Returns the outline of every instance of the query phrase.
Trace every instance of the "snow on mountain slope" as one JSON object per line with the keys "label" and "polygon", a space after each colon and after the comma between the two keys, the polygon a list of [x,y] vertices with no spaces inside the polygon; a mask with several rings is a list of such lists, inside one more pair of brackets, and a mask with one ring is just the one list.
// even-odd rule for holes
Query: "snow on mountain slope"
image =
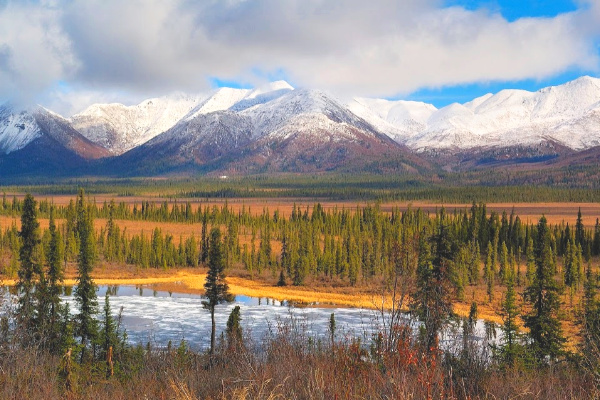
{"label": "snow on mountain slope", "polygon": [[37,123],[31,110],[16,110],[9,104],[0,105],[0,153],[7,154],[21,149],[43,134],[42,133]]}
{"label": "snow on mountain slope", "polygon": [[213,112],[226,110],[242,100],[252,92],[248,89],[220,88],[190,111],[183,119],[186,120],[190,120],[196,118],[197,116],[207,114]]}
{"label": "snow on mountain slope", "polygon": [[420,102],[408,101],[391,101],[379,99],[355,98],[347,103],[348,109],[358,116],[366,120],[380,131],[386,133],[395,140],[402,143],[425,128],[428,118],[437,110],[433,105]]}
{"label": "snow on mountain slope", "polygon": [[172,127],[199,104],[207,99],[208,95],[189,96],[180,93],[164,97],[151,99],[134,106],[125,106],[121,104],[99,104],[91,106],[81,113],[73,116],[70,120],[74,128],[90,140],[103,146],[114,154],[120,154],[142,144]]}
{"label": "snow on mountain slope", "polygon": [[600,78],[583,77],[559,86],[545,88],[535,92],[520,90],[504,90],[494,95],[487,95],[464,104],[452,104],[433,113],[426,124],[426,128],[406,141],[407,145],[413,149],[424,150],[429,148],[466,149],[477,147],[506,147],[520,145],[535,145],[548,140],[556,141],[570,148],[577,150],[587,148],[600,141],[600,122],[595,111],[600,109]]}
{"label": "snow on mountain slope", "polygon": [[376,128],[350,111],[334,97],[322,91],[316,90],[296,89],[266,103],[257,105],[244,110],[240,114],[248,117],[254,122],[254,132],[253,136],[257,138],[278,131],[286,127],[292,132],[296,128],[289,122],[301,116],[304,124],[309,125],[313,124],[318,128],[322,123],[322,116],[338,124],[345,124],[353,126],[371,135],[380,134]]}
{"label": "snow on mountain slope", "polygon": [[228,109],[232,111],[242,111],[256,105],[266,103],[276,99],[295,89],[285,81],[277,81],[257,88],[253,90],[243,99]]}
{"label": "snow on mountain slope", "polygon": [[276,128],[253,140],[228,167],[230,171],[252,171],[311,172],[335,170],[361,170],[366,165],[384,160],[398,163],[398,168],[412,169],[412,161],[408,155],[408,150],[385,135],[360,128],[354,124],[332,117],[336,114],[316,113],[300,113],[288,119]]}
{"label": "snow on mountain slope", "polygon": [[[325,132],[323,116],[336,124],[344,123],[371,134],[385,134],[397,142],[419,151],[430,149],[445,149],[466,150],[478,147],[486,148],[536,145],[545,141],[554,141],[574,149],[588,148],[600,142],[600,123],[594,110],[600,108],[600,79],[584,77],[560,86],[546,88],[536,92],[520,90],[504,90],[496,94],[487,94],[464,104],[455,103],[438,110],[432,105],[419,102],[356,98],[343,102],[322,91],[316,90],[294,89],[284,81],[275,82],[253,90],[221,88],[206,96],[193,107],[191,111],[171,126],[193,120],[202,115],[228,110],[252,121],[253,125],[252,140],[274,133],[281,135],[291,135],[295,132]],[[326,129],[339,132],[338,126],[333,125]],[[151,135],[135,143],[140,143]]]}
{"label": "snow on mountain slope", "polygon": [[[35,154],[50,153],[43,157],[46,161],[53,160],[58,164],[63,156],[72,160],[77,159],[81,161],[105,157],[109,154],[104,148],[90,141],[84,137],[70,125],[69,121],[59,115],[40,106],[31,107],[26,109],[17,109],[8,104],[0,106],[0,155],[6,155],[17,153],[27,148],[27,154]],[[35,160],[26,160],[26,161],[34,164]]]}
{"label": "snow on mountain slope", "polygon": [[42,107],[39,107],[34,114],[38,124],[45,136],[49,137],[68,150],[87,160],[108,157],[111,153],[103,147],[93,142],[86,138],[73,128],[69,120],[53,112]]}
{"label": "snow on mountain slope", "polygon": [[[186,119],[161,135],[156,137],[147,143],[147,146],[158,146],[171,145],[175,143],[182,149],[190,148],[202,142],[207,141],[216,145],[240,147],[239,141],[247,143],[247,139],[250,135],[252,131],[252,126],[251,122],[247,117],[243,117],[236,113],[225,110],[199,115],[192,119]],[[221,136],[227,131],[228,140],[223,142]]]}
{"label": "snow on mountain slope", "polygon": [[259,104],[263,104],[279,97],[294,89],[287,82],[278,81],[253,89],[221,88],[205,94],[187,95],[180,93],[164,97],[147,100],[137,105],[127,106],[120,104],[97,104],[74,116],[70,120],[74,127],[89,139],[103,146],[117,156],[146,142],[160,134],[167,131],[182,121],[190,121],[201,115],[227,110],[240,111]]}
{"label": "snow on mountain slope", "polygon": [[[254,99],[260,100],[266,94],[273,97],[270,101],[261,102],[237,112],[233,108],[205,113],[197,113],[201,107],[194,111],[193,116],[184,118],[169,130],[119,157],[115,165],[129,166],[130,171],[146,171],[183,170],[187,168],[204,168],[210,170],[226,165],[228,170],[247,171],[257,170],[296,171],[335,169],[343,165],[362,165],[388,155],[397,161],[407,150],[360,118],[349,111],[334,98],[324,92],[313,90],[293,90],[286,86],[282,88],[270,87],[266,90],[260,88],[254,93],[246,95],[242,101]],[[226,107],[226,101],[220,107]]]}
{"label": "snow on mountain slope", "polygon": [[118,157],[112,166],[115,171],[121,171],[125,170],[133,174],[144,174],[162,172],[174,169],[201,167],[218,161],[221,157],[232,157],[249,143],[253,128],[250,119],[226,110],[199,115],[192,119],[182,121],[166,132],[150,140],[146,143]]}

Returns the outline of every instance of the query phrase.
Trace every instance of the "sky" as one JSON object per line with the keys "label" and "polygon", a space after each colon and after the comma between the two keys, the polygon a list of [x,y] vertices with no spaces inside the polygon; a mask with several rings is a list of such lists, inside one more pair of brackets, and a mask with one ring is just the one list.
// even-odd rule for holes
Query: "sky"
{"label": "sky", "polygon": [[583,75],[600,76],[600,0],[369,0],[0,0],[0,100],[26,105],[38,103],[67,116],[97,102],[120,102],[128,104],[174,92],[197,93],[223,86],[254,87],[269,81],[284,79],[295,87],[323,89],[341,96],[355,96],[424,101],[440,107],[455,102],[465,102],[484,94],[510,88],[533,90],[563,83]]}

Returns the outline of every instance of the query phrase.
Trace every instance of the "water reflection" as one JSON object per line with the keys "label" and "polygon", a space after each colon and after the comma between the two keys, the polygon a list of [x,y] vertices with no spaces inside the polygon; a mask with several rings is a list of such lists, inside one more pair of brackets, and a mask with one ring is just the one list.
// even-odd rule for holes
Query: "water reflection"
{"label": "water reflection", "polygon": [[[193,348],[207,348],[210,343],[210,334],[211,324],[209,312],[203,309],[201,295],[162,291],[146,286],[99,286],[97,292],[99,303],[108,292],[112,309],[115,314],[122,308],[123,322],[130,342],[144,345],[148,342],[165,347],[169,342],[176,343],[182,340],[188,341]],[[267,298],[255,298],[238,294],[234,303],[216,306],[217,333],[224,331],[229,314],[236,305],[241,307],[242,327],[258,343],[274,334],[284,325],[293,324],[301,333],[316,339],[327,337],[329,318],[334,311],[340,336],[352,337],[370,335],[372,323],[373,312],[369,310],[340,308],[300,307],[295,303]],[[64,300],[69,303],[72,310],[76,313],[76,305],[71,291],[65,290]]]}
{"label": "water reflection", "polygon": [[[115,316],[122,310],[122,322],[130,343],[145,345],[150,342],[155,345],[164,346],[186,340],[193,349],[204,349],[209,346],[211,326],[210,314],[202,306],[202,299],[200,295],[162,291],[146,286],[99,286],[97,292],[101,310],[103,296],[109,295],[112,309]],[[238,294],[234,303],[217,306],[215,310],[218,335],[225,330],[227,318],[233,307],[240,305],[243,331],[258,344],[270,339],[281,330],[301,335],[315,341],[328,339],[328,327],[331,313],[335,313],[336,327],[336,335],[339,340],[358,338],[365,344],[369,344],[374,332],[379,332],[380,315],[372,310],[344,308],[325,306],[300,304],[267,298],[255,298]],[[480,320],[476,324],[473,340],[483,342],[497,342],[502,339],[501,332],[496,336],[491,324]],[[441,337],[442,345],[446,347],[460,342],[460,324],[448,329]],[[69,303],[72,313],[77,313],[77,305],[74,300],[72,287],[65,287],[62,296],[65,302]],[[10,287],[0,290],[0,297],[5,297],[8,292],[15,297],[17,291]],[[9,302],[5,302],[3,307],[7,307]],[[0,315],[4,312],[0,308]]]}

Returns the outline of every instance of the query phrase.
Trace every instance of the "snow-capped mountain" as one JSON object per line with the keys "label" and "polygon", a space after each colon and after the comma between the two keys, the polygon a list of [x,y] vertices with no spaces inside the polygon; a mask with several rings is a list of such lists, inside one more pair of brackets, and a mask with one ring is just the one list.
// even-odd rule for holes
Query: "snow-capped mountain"
{"label": "snow-capped mountain", "polygon": [[42,135],[39,127],[32,112],[27,110],[15,110],[10,104],[0,105],[0,153],[8,154],[21,149],[34,140]]}
{"label": "snow-capped mountain", "polygon": [[181,93],[177,93],[166,97],[150,99],[133,106],[125,106],[121,104],[100,104],[92,105],[82,112],[73,116],[70,120],[74,128],[90,140],[101,145],[115,155],[121,154],[148,141],[157,135],[169,129],[194,109],[200,103],[206,100],[208,95],[189,96]]}
{"label": "snow-capped mountain", "polygon": [[[153,165],[161,169],[177,166],[196,166],[209,169],[229,163],[231,168],[244,171],[265,169],[288,170],[294,165],[296,169],[307,170],[330,169],[353,160],[361,166],[365,161],[375,159],[384,154],[397,155],[407,150],[354,114],[332,97],[324,92],[312,90],[293,90],[286,86],[270,90],[260,90],[242,94],[244,98],[227,109],[207,113],[201,112],[201,105],[169,130],[120,157],[117,163],[131,164],[141,163],[146,171]],[[228,100],[220,104],[231,103],[232,91],[227,90]],[[211,98],[222,98],[223,90]]]}
{"label": "snow-capped mountain", "polygon": [[253,136],[256,140],[249,146],[246,158],[259,169],[283,171],[307,171],[326,170],[353,165],[357,167],[364,165],[376,159],[405,157],[408,150],[392,140],[364,119],[351,112],[343,103],[324,91],[299,89],[288,93],[272,101],[249,108],[241,113],[253,123]]}
{"label": "snow-capped mountain", "polygon": [[94,104],[82,112],[73,116],[70,120],[74,128],[81,132],[84,136],[108,149],[113,154],[118,155],[143,144],[160,134],[167,131],[180,122],[192,120],[198,116],[220,111],[231,109],[238,111],[269,101],[293,89],[287,82],[278,81],[265,85],[253,90],[245,89],[221,88],[206,94],[188,95],[177,93],[169,96],[147,100],[137,105],[127,106],[120,104]]}
{"label": "snow-capped mountain", "polygon": [[108,156],[109,152],[104,148],[90,141],[84,137],[70,125],[69,121],[54,113],[39,106],[23,109],[18,109],[8,103],[0,107],[0,176],[39,174],[61,174],[72,173],[91,160]]}
{"label": "snow-capped mountain", "polygon": [[[249,117],[254,122],[254,136],[258,137],[274,133],[290,123],[299,116],[303,116],[304,124],[312,125],[310,116],[327,116],[328,120],[355,126],[372,133],[379,133],[375,128],[349,110],[331,95],[319,90],[311,90],[299,89],[290,92],[271,101],[251,107],[241,112],[244,115]],[[323,121],[317,118],[314,121],[314,126],[319,129]]]}
{"label": "snow-capped mountain", "polygon": [[34,154],[43,159],[44,145],[59,152],[68,151],[79,161],[107,157],[98,167],[119,173],[124,168],[144,173],[148,166],[162,166],[153,169],[163,171],[183,165],[200,166],[205,169],[312,171],[336,169],[350,165],[374,165],[395,160],[396,165],[427,167],[430,154],[451,158],[432,160],[440,166],[454,168],[449,164],[478,165],[478,159],[524,160],[554,157],[600,146],[600,78],[582,77],[571,82],[533,92],[521,90],[504,90],[496,94],[488,94],[463,104],[455,103],[439,109],[428,103],[361,98],[344,100],[320,90],[295,89],[282,80],[253,89],[221,88],[204,94],[190,95],[180,93],[144,101],[138,105],[96,104],[67,119],[39,106],[18,110],[9,105],[0,106],[0,166],[3,155]]}
{"label": "snow-capped mountain", "polygon": [[600,121],[597,116],[600,111],[600,78],[583,77],[559,86],[545,88],[536,92],[531,92],[520,90],[504,90],[494,95],[489,94],[464,104],[452,104],[433,113],[429,118],[424,129],[405,140],[408,146],[417,150],[425,150],[433,148],[458,149],[505,147],[524,145],[534,145],[547,141],[554,141],[575,150],[581,150],[600,144]]}
{"label": "snow-capped mountain", "polygon": [[426,128],[428,120],[437,110],[435,106],[423,102],[405,101],[401,100],[397,101],[392,101],[379,99],[355,98],[347,103],[348,109],[356,115],[364,119],[378,129],[400,143],[404,143],[413,136]]}
{"label": "snow-capped mountain", "polygon": [[217,90],[207,98],[185,117],[187,121],[197,116],[219,111],[229,110],[234,111],[241,111],[256,105],[263,104],[279,97],[294,89],[287,82],[281,81],[277,81],[262,86],[253,90],[247,89],[221,88]]}
{"label": "snow-capped mountain", "polygon": [[201,114],[189,119],[185,119],[166,132],[137,147],[117,158],[113,164],[117,171],[124,168],[135,171],[154,171],[158,172],[181,168],[187,166],[202,166],[223,157],[232,156],[249,144],[252,132],[252,124],[248,119],[230,111],[217,111],[207,114]]}
{"label": "snow-capped mountain", "polygon": [[8,154],[19,151],[33,144],[41,138],[45,138],[55,141],[69,150],[87,159],[101,158],[108,155],[107,151],[102,147],[92,142],[84,137],[70,125],[69,121],[59,115],[40,106],[33,107],[26,109],[18,109],[9,104],[0,106],[0,153]]}

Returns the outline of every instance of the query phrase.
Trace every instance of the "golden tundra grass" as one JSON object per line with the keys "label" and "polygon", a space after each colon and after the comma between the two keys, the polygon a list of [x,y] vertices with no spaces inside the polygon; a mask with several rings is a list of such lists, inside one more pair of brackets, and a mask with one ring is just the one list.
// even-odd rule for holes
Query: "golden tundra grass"
{"label": "golden tundra grass", "polygon": [[[578,211],[580,207],[584,218],[584,223],[588,228],[592,228],[597,217],[600,217],[600,203],[586,203],[554,202],[552,203],[486,203],[488,213],[494,211],[500,214],[505,211],[510,215],[512,208],[522,221],[536,223],[543,213],[551,225],[563,222],[575,223]],[[237,213],[244,208],[254,215],[261,215],[264,209],[268,209],[271,214],[277,209],[282,216],[289,217],[295,204],[303,213],[307,207],[311,210],[314,203],[320,202],[324,210],[340,209],[355,210],[357,206],[361,207],[372,203],[352,201],[340,201],[316,200],[303,198],[277,199],[262,198],[258,199],[242,199],[227,199],[230,210]],[[385,212],[390,212],[397,207],[402,211],[406,210],[409,206],[413,209],[420,209],[433,213],[443,205],[451,212],[455,209],[469,209],[472,204],[446,204],[424,201],[399,201],[382,203],[380,208]],[[132,207],[135,203],[139,207],[142,201],[155,202],[158,206],[166,199],[162,198],[134,197],[119,197],[109,194],[94,196],[97,205],[101,206],[104,201],[108,202],[113,198],[117,203],[124,202]],[[208,201],[196,199],[178,199],[178,204],[182,205],[187,201],[191,201],[194,211],[199,206],[214,206],[221,207],[225,204],[225,200],[219,199],[209,199]],[[76,196],[36,196],[37,201],[45,199],[60,205],[65,205]],[[6,220],[13,220],[12,218],[0,217],[0,226],[5,226]],[[22,198],[23,194],[16,197]]]}

